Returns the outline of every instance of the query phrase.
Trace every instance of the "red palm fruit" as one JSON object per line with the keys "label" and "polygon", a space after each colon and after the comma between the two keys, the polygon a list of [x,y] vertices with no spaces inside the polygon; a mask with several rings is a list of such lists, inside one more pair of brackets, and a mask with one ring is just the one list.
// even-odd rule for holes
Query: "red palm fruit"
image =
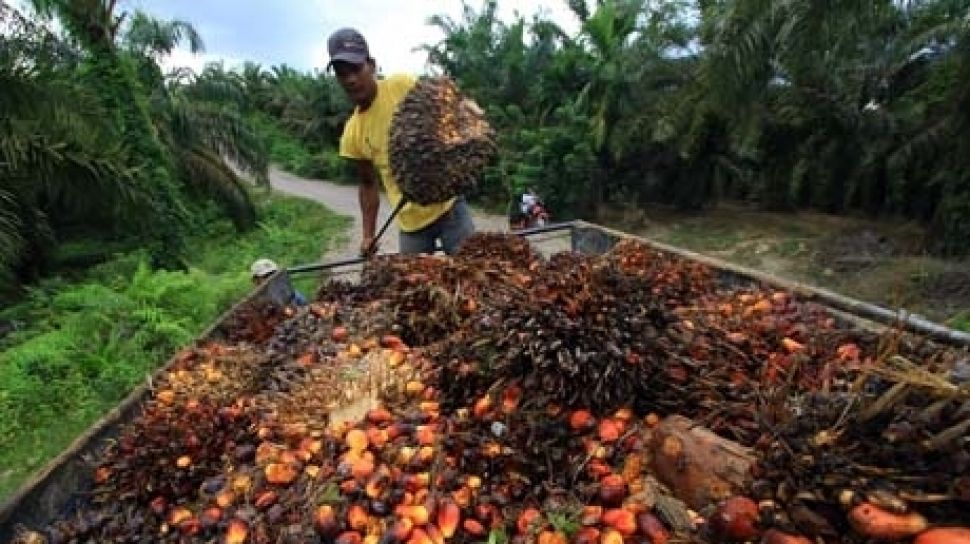
{"label": "red palm fruit", "polygon": [[462,526],[463,530],[468,534],[473,537],[482,537],[485,533],[485,528],[480,522],[472,518],[468,518],[463,521]]}
{"label": "red palm fruit", "polygon": [[541,514],[537,509],[529,507],[522,511],[517,520],[516,525],[518,532],[523,535],[528,534],[534,524],[540,522]]}
{"label": "red palm fruit", "polygon": [[168,504],[166,499],[162,496],[158,496],[150,502],[150,508],[153,513],[158,516],[162,516],[165,512]]}
{"label": "red palm fruit", "polygon": [[505,389],[502,396],[502,411],[507,414],[513,413],[518,407],[522,394],[522,390],[520,386],[513,384]]}
{"label": "red palm fruit", "polygon": [[624,536],[631,536],[635,534],[637,530],[637,526],[636,519],[633,513],[625,509],[618,508],[605,511],[602,519],[605,524],[621,533]]}
{"label": "red palm fruit", "polygon": [[600,536],[600,530],[594,527],[582,527],[576,534],[574,537],[575,544],[597,544]]}
{"label": "red palm fruit", "polygon": [[433,544],[445,544],[445,539],[440,529],[434,524],[429,524],[424,527],[424,529],[427,533]]}
{"label": "red palm fruit", "polygon": [[453,537],[460,521],[460,509],[456,503],[446,499],[441,501],[437,514],[437,525],[440,529],[443,536],[449,539]]}
{"label": "red palm fruit", "polygon": [[271,490],[260,492],[255,501],[254,505],[257,509],[262,510],[268,508],[277,502],[278,496],[276,492]]}
{"label": "red palm fruit", "polygon": [[361,504],[353,504],[348,508],[346,516],[348,526],[353,530],[362,531],[367,527],[369,521],[369,517],[366,509]]}
{"label": "red palm fruit", "polygon": [[599,437],[602,442],[607,443],[614,442],[619,439],[622,433],[622,429],[620,425],[616,420],[610,419],[605,419],[600,422],[598,430]]}
{"label": "red palm fruit", "polygon": [[334,542],[337,544],[362,544],[363,539],[360,533],[353,531],[346,531],[337,536]]}
{"label": "red palm fruit", "polygon": [[407,544],[434,544],[429,535],[423,530],[419,528],[415,528],[412,532],[410,537]]}
{"label": "red palm fruit", "polygon": [[755,538],[759,533],[757,525],[760,514],[757,504],[749,498],[740,496],[734,496],[720,503],[711,517],[708,524],[712,532],[717,536],[726,540],[737,541],[746,541]]}
{"label": "red palm fruit", "polygon": [[571,429],[577,432],[585,432],[591,430],[596,424],[596,420],[588,410],[576,410],[570,414],[569,423]]}
{"label": "red palm fruit", "polygon": [[393,421],[393,416],[385,407],[377,407],[368,411],[365,417],[368,422],[375,425],[379,425]]}

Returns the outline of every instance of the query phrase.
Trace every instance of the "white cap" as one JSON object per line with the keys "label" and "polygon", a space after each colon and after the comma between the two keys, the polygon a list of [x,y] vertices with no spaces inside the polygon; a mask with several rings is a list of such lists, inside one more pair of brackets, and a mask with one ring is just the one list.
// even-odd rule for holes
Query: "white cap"
{"label": "white cap", "polygon": [[278,271],[278,266],[273,260],[262,258],[264,259],[259,259],[252,264],[251,269],[252,278],[262,278]]}

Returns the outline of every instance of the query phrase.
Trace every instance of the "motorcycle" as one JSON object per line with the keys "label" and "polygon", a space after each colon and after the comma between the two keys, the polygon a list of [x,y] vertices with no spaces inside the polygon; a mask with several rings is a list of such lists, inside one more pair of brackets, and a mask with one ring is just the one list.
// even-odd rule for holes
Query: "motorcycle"
{"label": "motorcycle", "polygon": [[518,230],[544,226],[548,224],[550,219],[550,215],[543,202],[538,202],[531,207],[528,213],[518,212],[515,217],[510,218],[510,228],[513,230]]}

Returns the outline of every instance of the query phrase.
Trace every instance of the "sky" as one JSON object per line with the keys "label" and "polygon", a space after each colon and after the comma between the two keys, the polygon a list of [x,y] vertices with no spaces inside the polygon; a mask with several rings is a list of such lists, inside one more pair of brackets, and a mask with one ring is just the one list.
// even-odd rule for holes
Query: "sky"
{"label": "sky", "polygon": [[[440,31],[426,24],[428,17],[442,13],[459,20],[462,9],[460,0],[121,0],[122,9],[141,9],[159,18],[168,19],[178,18],[192,23],[201,35],[206,47],[205,54],[195,56],[181,49],[164,61],[165,67],[188,66],[198,71],[206,62],[221,59],[229,69],[247,60],[253,60],[267,67],[284,63],[300,70],[324,69],[326,62],[326,38],[332,31],[345,26],[356,27],[367,39],[372,53],[384,73],[406,72],[419,73],[424,71],[426,55],[413,50],[424,43],[435,43],[443,37]],[[578,29],[578,22],[566,6],[565,0],[498,0],[499,16],[505,20],[511,20],[516,12],[528,17],[541,10],[571,33]],[[470,4],[477,10],[481,0],[471,0]]]}

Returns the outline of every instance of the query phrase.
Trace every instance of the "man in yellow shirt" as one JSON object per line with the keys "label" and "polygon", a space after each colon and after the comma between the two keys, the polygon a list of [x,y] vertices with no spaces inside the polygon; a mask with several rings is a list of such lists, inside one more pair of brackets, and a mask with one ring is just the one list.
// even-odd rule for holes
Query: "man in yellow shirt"
{"label": "man in yellow shirt", "polygon": [[[360,180],[359,195],[363,224],[362,254],[371,244],[375,235],[377,214],[380,202],[378,184],[374,174],[379,175],[392,207],[396,207],[402,198],[402,193],[390,170],[388,148],[391,120],[398,106],[416,82],[416,77],[404,74],[394,75],[382,80],[376,79],[376,64],[370,53],[364,37],[355,29],[345,28],[333,33],[328,40],[330,63],[342,88],[356,108],[345,126],[340,143],[339,155],[354,162]],[[399,245],[402,254],[433,253],[438,239],[446,253],[453,254],[461,243],[474,232],[475,228],[467,205],[461,196],[445,201],[424,206],[409,202],[401,209],[397,218],[400,232]]]}

